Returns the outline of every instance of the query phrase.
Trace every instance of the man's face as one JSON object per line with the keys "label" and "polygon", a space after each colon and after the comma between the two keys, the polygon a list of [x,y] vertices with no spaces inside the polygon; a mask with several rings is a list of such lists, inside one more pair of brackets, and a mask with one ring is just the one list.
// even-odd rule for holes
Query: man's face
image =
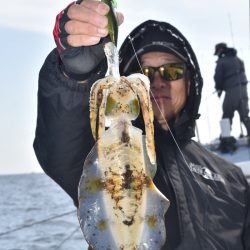
{"label": "man's face", "polygon": [[[179,113],[184,106],[188,95],[189,89],[189,84],[186,78],[184,77],[180,79],[172,81],[164,80],[160,75],[158,71],[156,71],[150,85],[151,89],[151,98],[154,114],[155,117],[162,126],[167,129],[165,119],[168,121],[174,119],[175,121],[178,117]],[[163,52],[149,52],[142,55],[141,60],[142,67],[146,66],[157,67],[165,64],[172,63],[178,63],[183,62],[178,58],[171,54]]]}

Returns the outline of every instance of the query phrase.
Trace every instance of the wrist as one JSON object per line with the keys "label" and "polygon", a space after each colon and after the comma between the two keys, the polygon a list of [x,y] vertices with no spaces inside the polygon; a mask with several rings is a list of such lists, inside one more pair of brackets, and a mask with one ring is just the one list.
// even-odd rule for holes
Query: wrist
{"label": "wrist", "polygon": [[77,81],[83,83],[89,80],[94,75],[101,75],[101,77],[100,78],[104,76],[106,71],[107,71],[107,65],[106,61],[103,60],[102,62],[97,65],[94,69],[88,72],[84,73],[75,73],[68,70],[67,69],[61,60],[59,66],[61,71],[64,75],[66,77]]}

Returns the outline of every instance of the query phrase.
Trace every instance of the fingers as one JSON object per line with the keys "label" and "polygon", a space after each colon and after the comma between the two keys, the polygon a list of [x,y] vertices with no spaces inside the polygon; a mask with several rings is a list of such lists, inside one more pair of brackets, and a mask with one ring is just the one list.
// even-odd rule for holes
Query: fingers
{"label": "fingers", "polygon": [[120,12],[116,12],[117,21],[119,26],[123,23],[124,19],[124,15]]}
{"label": "fingers", "polygon": [[108,32],[108,29],[106,28],[102,28],[86,23],[74,20],[69,20],[65,25],[65,29],[68,34],[73,35],[85,35],[101,37],[107,36]]}
{"label": "fingers", "polygon": [[[69,45],[74,47],[83,46],[89,46],[97,44],[101,38],[108,36],[108,20],[107,15],[109,11],[109,6],[102,2],[95,0],[84,0],[79,4],[75,4],[71,6],[68,10],[67,14],[70,20],[65,24],[64,28],[68,35],[67,37],[67,41]],[[118,24],[120,25],[123,23],[124,17],[122,13],[118,12],[116,13]]]}
{"label": "fingers", "polygon": [[64,28],[68,35],[67,37],[67,41],[69,45],[74,47],[83,46],[88,46],[96,44],[100,41],[101,38],[107,36],[108,32],[107,26],[108,22],[106,15],[109,11],[109,6],[102,2],[98,1],[89,0],[85,0],[78,4],[72,5],[68,10],[67,14],[70,20],[65,24]]}
{"label": "fingers", "polygon": [[109,6],[106,4],[102,2],[94,0],[85,0],[81,2],[80,6],[82,6],[92,10],[95,11],[101,15],[106,15],[109,11]]}
{"label": "fingers", "polygon": [[98,44],[101,38],[100,37],[84,35],[68,35],[67,39],[68,45],[69,43],[72,47],[89,46],[93,45]]}
{"label": "fingers", "polygon": [[[105,4],[101,2],[93,1],[86,1],[86,3],[89,2],[88,6],[92,6],[89,8],[82,4],[80,5],[72,5],[69,9],[67,14],[70,19],[80,21],[84,23],[86,22],[101,28],[105,28],[108,24],[108,20],[106,16],[109,10],[109,7]],[[96,3],[103,4],[101,5],[106,7],[106,11],[99,12],[97,11],[101,8],[96,8],[95,9]],[[81,3],[85,3],[85,1],[84,1]]]}

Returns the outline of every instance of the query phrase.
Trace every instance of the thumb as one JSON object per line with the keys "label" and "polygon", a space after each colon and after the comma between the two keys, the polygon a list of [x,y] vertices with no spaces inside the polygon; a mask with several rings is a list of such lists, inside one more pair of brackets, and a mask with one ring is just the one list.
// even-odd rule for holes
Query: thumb
{"label": "thumb", "polygon": [[116,16],[119,27],[123,22],[124,20],[124,16],[123,13],[119,12],[116,12]]}

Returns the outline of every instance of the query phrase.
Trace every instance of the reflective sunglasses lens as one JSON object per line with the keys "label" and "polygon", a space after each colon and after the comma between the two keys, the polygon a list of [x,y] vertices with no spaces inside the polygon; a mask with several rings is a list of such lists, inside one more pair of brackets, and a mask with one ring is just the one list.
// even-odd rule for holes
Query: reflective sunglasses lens
{"label": "reflective sunglasses lens", "polygon": [[159,69],[159,71],[163,79],[166,80],[171,81],[180,79],[184,77],[185,71],[185,65],[183,64],[168,64],[161,66]]}
{"label": "reflective sunglasses lens", "polygon": [[166,64],[156,68],[147,66],[143,67],[143,74],[147,76],[150,80],[152,82],[154,78],[155,72],[158,71],[163,79],[167,81],[172,81],[180,79],[184,77],[185,71],[185,64],[179,63],[169,63],[171,64]]}
{"label": "reflective sunglasses lens", "polygon": [[150,67],[143,67],[143,71],[144,75],[146,75],[150,80],[151,82],[153,80],[155,72],[154,68]]}

